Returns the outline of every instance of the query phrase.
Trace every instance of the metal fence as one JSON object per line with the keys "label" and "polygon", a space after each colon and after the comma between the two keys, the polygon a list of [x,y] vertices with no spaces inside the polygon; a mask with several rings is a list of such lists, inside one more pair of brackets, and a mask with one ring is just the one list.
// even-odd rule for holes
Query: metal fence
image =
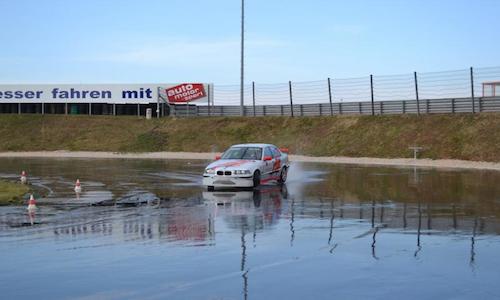
{"label": "metal fence", "polygon": [[[402,114],[500,112],[500,67],[490,67],[488,68],[473,68],[451,71],[378,76],[372,75],[363,77],[342,79],[330,78],[321,81],[293,82],[274,84],[260,84],[253,82],[244,87],[244,112],[246,116],[321,116],[343,114]],[[178,116],[240,116],[240,85],[214,85],[208,102],[185,105],[171,106],[171,114]]]}

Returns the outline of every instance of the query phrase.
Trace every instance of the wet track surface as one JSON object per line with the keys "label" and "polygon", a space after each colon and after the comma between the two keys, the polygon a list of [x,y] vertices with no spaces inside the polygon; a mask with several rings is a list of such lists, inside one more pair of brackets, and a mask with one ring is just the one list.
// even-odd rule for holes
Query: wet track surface
{"label": "wet track surface", "polygon": [[[161,299],[402,299],[452,299],[500,298],[500,256],[500,172],[368,167],[293,163],[286,186],[263,186],[256,190],[207,192],[200,186],[202,169],[209,162],[197,161],[47,159],[0,159],[0,178],[15,180],[22,169],[28,171],[30,181],[36,190],[38,210],[30,215],[24,206],[0,207],[0,298],[5,299]],[[78,177],[82,183],[83,193],[77,197],[73,191],[74,182]]]}

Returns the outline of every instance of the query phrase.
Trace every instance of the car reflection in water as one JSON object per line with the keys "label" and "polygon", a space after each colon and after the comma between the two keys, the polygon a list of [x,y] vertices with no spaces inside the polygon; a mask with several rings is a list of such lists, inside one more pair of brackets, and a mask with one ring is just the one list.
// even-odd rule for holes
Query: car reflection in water
{"label": "car reflection in water", "polygon": [[208,192],[203,192],[202,197],[207,206],[211,208],[214,217],[220,217],[226,221],[231,228],[235,228],[259,230],[277,223],[282,213],[282,201],[288,197],[286,185],[276,186],[270,185],[261,187],[251,190],[231,190]]}

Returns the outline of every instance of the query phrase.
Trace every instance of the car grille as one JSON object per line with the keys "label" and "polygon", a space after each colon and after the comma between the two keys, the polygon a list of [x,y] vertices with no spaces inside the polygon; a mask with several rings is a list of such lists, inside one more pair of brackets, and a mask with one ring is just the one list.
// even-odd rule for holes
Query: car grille
{"label": "car grille", "polygon": [[232,175],[232,172],[230,171],[217,171],[217,175],[221,176],[224,175],[228,176]]}

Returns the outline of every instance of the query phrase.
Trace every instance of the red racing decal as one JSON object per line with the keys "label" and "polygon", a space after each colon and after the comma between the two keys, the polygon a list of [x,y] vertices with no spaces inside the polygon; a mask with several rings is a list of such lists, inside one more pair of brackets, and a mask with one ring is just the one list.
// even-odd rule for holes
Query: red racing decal
{"label": "red racing decal", "polygon": [[281,167],[281,162],[280,158],[277,158],[274,163],[273,168],[273,172],[279,171]]}

